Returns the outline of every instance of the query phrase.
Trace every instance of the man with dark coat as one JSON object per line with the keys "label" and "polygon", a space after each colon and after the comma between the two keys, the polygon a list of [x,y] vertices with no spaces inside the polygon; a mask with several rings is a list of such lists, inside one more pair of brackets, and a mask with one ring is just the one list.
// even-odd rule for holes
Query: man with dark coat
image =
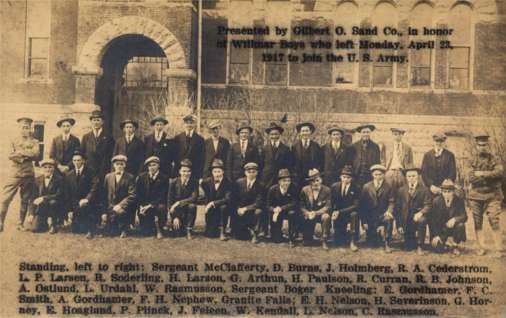
{"label": "man with dark coat", "polygon": [[192,162],[188,159],[184,159],[179,165],[179,177],[170,180],[167,201],[167,206],[173,231],[176,236],[183,236],[186,234],[187,239],[192,240],[192,232],[195,221],[197,209],[196,205],[198,196],[198,181],[192,175]]}
{"label": "man with dark coat", "polygon": [[98,223],[98,219],[96,211],[97,207],[98,192],[99,180],[85,163],[85,157],[78,151],[73,153],[72,162],[72,170],[68,171],[64,178],[65,210],[65,214],[74,232],[86,232],[86,238],[92,238]]}
{"label": "man with dark coat", "polygon": [[168,138],[167,134],[164,130],[164,127],[168,124],[168,120],[162,116],[158,116],[153,118],[150,122],[153,132],[145,136],[144,139],[145,151],[144,158],[149,158],[155,156],[159,158],[160,162],[160,172],[167,176],[172,172],[173,166],[173,160],[172,156],[175,149],[172,141]]}
{"label": "man with dark coat", "polygon": [[202,176],[203,159],[205,151],[204,140],[195,130],[197,117],[192,114],[183,117],[184,125],[184,131],[174,137],[174,143],[176,152],[175,159],[174,170],[172,175],[177,176],[180,167],[179,164],[185,159],[189,159],[192,164],[192,176],[197,182]]}
{"label": "man with dark coat", "polygon": [[365,124],[357,127],[356,132],[360,134],[360,140],[354,143],[350,147],[350,160],[353,168],[353,172],[356,179],[357,186],[361,187],[372,179],[370,171],[370,167],[376,164],[380,164],[380,149],[377,143],[371,140],[370,136],[376,127],[371,124]]}
{"label": "man with dark coat", "polygon": [[421,171],[422,177],[425,184],[435,196],[441,192],[440,186],[444,180],[448,179],[455,182],[456,176],[456,162],[454,154],[448,150],[444,148],[444,143],[446,139],[446,135],[439,133],[433,134],[434,148],[424,154],[422,162]]}
{"label": "man with dark coat", "polygon": [[331,127],[328,131],[328,135],[330,136],[330,140],[323,146],[323,182],[326,186],[331,187],[335,183],[339,181],[340,172],[341,172],[345,165],[349,164],[349,151],[347,145],[345,145],[343,139],[345,132],[344,130],[338,127]]}
{"label": "man with dark coat", "polygon": [[72,158],[75,151],[79,151],[80,147],[80,143],[79,139],[70,132],[72,127],[75,123],[75,119],[66,116],[56,122],[57,127],[60,128],[62,133],[54,138],[53,139],[51,144],[49,157],[55,161],[57,165],[57,171],[62,175],[66,175],[64,174],[72,168]]}
{"label": "man with dark coat", "polygon": [[93,111],[90,116],[92,130],[83,136],[81,143],[81,152],[87,159],[87,164],[101,181],[105,175],[110,172],[110,162],[114,148],[115,141],[112,136],[111,136],[105,132],[103,127],[104,121],[102,111]]}
{"label": "man with dark coat", "polygon": [[205,152],[203,168],[203,177],[207,178],[211,176],[211,165],[215,159],[219,159],[226,164],[226,162],[230,147],[230,143],[228,139],[225,138],[220,135],[222,127],[221,121],[214,120],[208,123],[208,127],[211,137],[205,140]]}
{"label": "man with dark coat", "polygon": [[294,177],[297,186],[300,190],[306,183],[306,179],[308,178],[308,170],[315,169],[322,170],[323,162],[323,154],[321,148],[318,143],[311,139],[311,135],[315,132],[316,128],[313,123],[307,122],[296,124],[296,129],[300,139],[292,145],[292,151],[294,158]]}
{"label": "man with dark coat", "polygon": [[139,210],[138,214],[141,228],[144,233],[151,233],[154,226],[156,238],[160,239],[163,238],[162,229],[163,225],[167,222],[165,217],[167,209],[166,200],[168,192],[169,182],[168,176],[161,172],[160,165],[160,159],[154,155],[145,160],[144,164],[147,168],[147,171],[143,172],[137,177],[136,184],[136,189],[137,201],[139,206]]}
{"label": "man with dark coat", "polygon": [[273,122],[265,130],[265,132],[269,138],[268,142],[263,147],[261,154],[262,171],[261,176],[262,181],[268,190],[272,186],[278,184],[278,174],[281,169],[293,170],[293,156],[289,147],[283,143],[280,139],[284,131],[284,128]]}
{"label": "man with dark coat", "polygon": [[385,177],[388,182],[398,191],[405,183],[405,178],[403,169],[413,165],[413,154],[411,146],[402,141],[406,130],[399,128],[390,128],[394,139],[392,143],[385,146],[382,150],[382,160],[387,170]]}
{"label": "man with dark coat", "polygon": [[144,158],[145,152],[144,142],[140,138],[135,135],[135,133],[138,128],[138,122],[130,119],[127,119],[120,123],[120,128],[124,131],[124,136],[117,140],[115,146],[114,150],[113,155],[125,155],[128,159],[126,167],[126,172],[130,173],[135,177],[143,167]]}
{"label": "man with dark coat", "polygon": [[203,180],[201,184],[204,194],[204,202],[205,206],[204,210],[205,214],[205,222],[206,224],[205,235],[209,237],[217,237],[219,232],[220,240],[225,241],[228,239],[225,234],[225,229],[226,229],[230,213],[233,207],[233,184],[229,179],[224,176],[224,162],[220,159],[214,159],[210,167],[211,172],[211,176]]}
{"label": "man with dark coat", "polygon": [[373,180],[366,183],[363,187],[359,202],[359,212],[363,225],[366,230],[367,239],[367,243],[372,246],[377,246],[381,239],[384,245],[386,253],[391,253],[390,243],[392,236],[394,217],[395,196],[394,189],[385,179],[386,168],[379,164],[375,164],[370,169]]}
{"label": "man with dark coat", "polygon": [[243,123],[236,129],[236,133],[239,137],[239,141],[231,145],[227,158],[227,166],[226,173],[228,178],[233,182],[244,176],[244,167],[246,163],[253,162],[260,166],[261,161],[258,147],[250,139],[253,129],[248,123]]}

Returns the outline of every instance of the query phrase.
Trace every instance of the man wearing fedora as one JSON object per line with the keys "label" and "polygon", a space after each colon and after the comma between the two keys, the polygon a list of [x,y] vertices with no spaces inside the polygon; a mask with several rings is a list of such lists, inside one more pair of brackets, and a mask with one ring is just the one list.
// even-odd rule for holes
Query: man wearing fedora
{"label": "man wearing fedora", "polygon": [[271,227],[271,237],[273,242],[278,243],[282,242],[282,225],[284,220],[287,220],[288,224],[288,235],[290,247],[294,247],[295,239],[295,228],[298,215],[298,195],[295,186],[292,182],[291,178],[291,174],[289,170],[284,168],[279,170],[277,178],[278,179],[278,183],[271,186],[268,191],[267,198],[267,206],[266,206]]}
{"label": "man wearing fedora", "polygon": [[[349,240],[350,249],[354,252],[358,251],[357,243],[359,236],[359,218],[358,211],[360,190],[353,181],[353,171],[351,166],[347,165],[340,170],[340,180],[333,184],[331,188],[331,217],[334,229],[334,240],[337,245],[347,244]],[[347,229],[349,226],[349,232]]]}
{"label": "man wearing fedora", "polygon": [[93,111],[90,116],[91,127],[91,131],[82,137],[81,146],[81,152],[87,159],[87,166],[92,169],[101,181],[105,175],[110,172],[111,159],[115,142],[112,136],[105,132],[103,125],[104,125],[104,117],[101,111]]}
{"label": "man wearing fedora", "polygon": [[488,220],[492,230],[492,236],[495,244],[493,257],[502,257],[502,234],[500,224],[500,216],[502,209],[502,201],[504,197],[502,190],[502,182],[504,175],[504,171],[503,166],[498,158],[490,152],[489,135],[483,131],[474,136],[476,153],[472,156],[469,165],[471,168],[468,178],[469,182],[468,196],[469,204],[474,220],[474,226],[479,246],[478,255],[484,255],[486,251],[485,237],[483,231],[483,223],[484,215],[487,215]]}
{"label": "man wearing fedora", "polygon": [[138,122],[130,119],[127,119],[120,123],[120,128],[124,131],[124,136],[123,136],[117,140],[114,148],[113,155],[117,155],[121,154],[126,156],[128,160],[126,166],[126,171],[136,177],[143,167],[144,157],[145,153],[145,149],[144,142],[138,137],[135,134],[138,128]]}
{"label": "man wearing fedora", "polygon": [[71,128],[75,123],[75,119],[65,116],[56,122],[56,126],[61,129],[61,134],[53,138],[50,149],[49,157],[55,161],[57,165],[57,172],[63,175],[72,168],[72,159],[74,152],[80,150],[80,142],[78,138],[71,133]]}
{"label": "man wearing fedora", "polygon": [[204,210],[205,216],[205,235],[209,237],[217,237],[219,232],[220,240],[224,241],[227,240],[225,232],[233,202],[233,183],[224,175],[225,165],[221,159],[214,159],[210,167],[211,173],[211,177],[205,178],[201,184],[204,194],[203,203],[205,206]]}
{"label": "man wearing fedora", "polygon": [[162,228],[166,221],[167,202],[166,200],[168,192],[169,182],[168,176],[161,171],[160,165],[161,161],[157,156],[151,156],[145,160],[144,164],[147,171],[142,172],[136,179],[136,195],[139,208],[138,214],[139,218],[141,231],[144,233],[155,233],[157,239],[163,239]]}
{"label": "man wearing fedora", "polygon": [[322,249],[328,250],[327,240],[330,233],[331,221],[330,212],[331,214],[331,197],[330,188],[322,184],[322,176],[318,169],[310,169],[306,180],[309,184],[303,187],[300,193],[300,205],[303,221],[303,235],[304,245],[311,245],[312,243],[316,224],[321,223],[322,232],[321,237]]}
{"label": "man wearing fedora", "polygon": [[101,191],[103,198],[103,211],[101,215],[100,231],[113,235],[119,232],[121,238],[126,238],[128,229],[133,222],[136,206],[135,177],[126,171],[126,165],[128,158],[124,155],[116,155],[111,160],[113,168],[113,172],[108,173],[105,177]]}
{"label": "man wearing fedora", "polygon": [[192,232],[196,217],[197,207],[196,207],[198,196],[198,180],[193,177],[192,167],[193,165],[189,159],[184,159],[179,165],[179,176],[170,180],[167,201],[168,217],[175,235],[178,236],[182,236],[186,235],[187,239],[192,240]]}
{"label": "man wearing fedora", "polygon": [[426,234],[426,229],[429,218],[429,214],[432,204],[432,196],[427,188],[420,179],[420,169],[412,165],[406,165],[403,170],[405,177],[404,185],[398,189],[396,198],[395,213],[398,232],[404,235],[404,247],[408,250],[416,249],[417,255],[424,255],[423,251]]}
{"label": "man wearing fedora", "polygon": [[172,172],[173,166],[173,153],[175,149],[172,141],[168,138],[167,133],[163,130],[168,123],[168,120],[162,116],[155,116],[150,122],[152,132],[144,137],[145,153],[143,158],[148,158],[155,156],[159,158],[160,164],[160,170],[163,174],[168,176]]}
{"label": "man wearing fedora", "polygon": [[266,186],[268,188],[278,183],[278,172],[282,169],[293,169],[293,156],[289,147],[280,140],[285,129],[273,121],[265,130],[265,132],[268,136],[268,142],[263,147],[261,153],[262,171],[262,175],[261,179]]}
{"label": "man wearing fedora", "polygon": [[292,151],[294,158],[294,171],[293,169],[296,185],[301,189],[306,184],[306,180],[308,176],[308,171],[312,169],[322,170],[323,160],[323,156],[321,148],[319,144],[310,138],[316,130],[315,124],[308,122],[303,122],[296,125],[296,128],[299,138],[292,146]]}
{"label": "man wearing fedora", "polygon": [[376,164],[380,164],[380,149],[377,143],[371,140],[371,133],[377,128],[371,124],[362,124],[355,129],[361,138],[350,146],[350,159],[353,169],[354,176],[355,176],[357,185],[361,188],[366,183],[372,179],[370,170],[370,167]]}
{"label": "man wearing fedora", "polygon": [[218,120],[213,120],[208,123],[208,129],[211,136],[205,140],[205,151],[203,169],[203,177],[206,178],[210,177],[211,173],[211,166],[214,160],[215,159],[219,159],[226,164],[227,157],[230,147],[230,141],[227,139],[221,136],[222,123]]}
{"label": "man wearing fedora", "polygon": [[32,195],[34,182],[34,172],[33,161],[39,157],[39,141],[32,137],[32,119],[27,117],[17,119],[19,130],[19,135],[12,140],[9,145],[9,153],[8,158],[10,162],[8,167],[4,167],[7,173],[1,195],[0,216],[0,232],[2,232],[4,227],[4,223],[10,203],[19,189],[21,198],[19,219],[17,228],[21,229],[23,225]]}
{"label": "man wearing fedora", "polygon": [[386,253],[391,253],[390,243],[392,236],[394,217],[394,208],[395,204],[394,193],[394,189],[389,183],[385,181],[385,176],[386,168],[379,164],[375,164],[369,169],[372,176],[372,180],[368,182],[363,186],[359,201],[359,211],[361,220],[366,232],[366,240],[369,245],[375,247],[382,243]]}
{"label": "man wearing fedora", "polygon": [[445,148],[444,144],[447,138],[445,134],[441,133],[437,133],[433,135],[434,148],[424,154],[421,167],[421,172],[424,183],[435,196],[441,192],[440,186],[444,180],[448,179],[455,182],[456,176],[456,162],[454,154]]}
{"label": "man wearing fedora", "polygon": [[346,164],[350,164],[349,157],[349,151],[347,146],[344,142],[343,139],[345,132],[343,129],[336,126],[333,126],[328,129],[329,140],[323,147],[323,182],[326,186],[330,187],[339,180],[340,173]]}
{"label": "man wearing fedora", "polygon": [[204,138],[202,137],[195,131],[196,127],[197,118],[194,114],[189,114],[183,118],[184,126],[184,131],[174,137],[175,152],[173,176],[177,176],[180,167],[179,164],[185,159],[189,159],[192,164],[192,175],[194,179],[198,181],[202,176],[202,172],[204,153],[205,153]]}
{"label": "man wearing fedora", "polygon": [[253,162],[259,165],[261,161],[258,147],[251,141],[251,135],[253,132],[253,128],[247,123],[241,123],[235,131],[239,138],[238,142],[232,144],[227,157],[227,166],[226,173],[228,178],[233,182],[244,176],[244,167],[246,163]]}
{"label": "man wearing fedora", "polygon": [[433,201],[429,219],[429,228],[432,247],[439,252],[445,251],[448,247],[457,257],[461,253],[458,244],[466,240],[465,224],[467,220],[467,216],[464,199],[455,194],[455,184],[449,179],[443,181],[440,187],[441,192]]}
{"label": "man wearing fedora", "polygon": [[403,173],[403,168],[413,165],[413,153],[411,147],[406,143],[402,141],[406,131],[400,128],[390,128],[393,136],[393,142],[382,149],[382,160],[387,170],[385,177],[388,182],[397,190],[405,184],[405,177]]}

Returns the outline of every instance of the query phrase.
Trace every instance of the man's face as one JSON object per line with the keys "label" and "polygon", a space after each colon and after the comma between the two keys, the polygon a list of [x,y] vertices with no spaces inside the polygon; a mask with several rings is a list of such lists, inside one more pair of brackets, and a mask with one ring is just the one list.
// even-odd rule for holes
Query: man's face
{"label": "man's face", "polygon": [[443,189],[442,188],[441,192],[445,200],[449,200],[453,199],[454,193],[454,191],[453,190]]}
{"label": "man's face", "polygon": [[69,134],[72,126],[71,125],[69,122],[66,121],[61,124],[60,128],[63,134]]}
{"label": "man's face", "polygon": [[224,171],[220,168],[213,168],[211,172],[214,179],[222,179],[224,174]]}
{"label": "man's face", "polygon": [[55,168],[54,167],[53,165],[47,164],[42,167],[42,172],[45,177],[49,177],[52,176],[53,173]]}
{"label": "man's face", "polygon": [[162,132],[164,128],[165,124],[159,121],[158,121],[154,123],[153,127],[155,132]]}
{"label": "man's face", "polygon": [[187,132],[189,132],[195,129],[196,123],[193,121],[188,121],[184,122],[184,127]]}
{"label": "man's face", "polygon": [[439,149],[443,148],[444,142],[445,141],[440,140],[436,140],[435,139],[434,144],[435,149]]}
{"label": "man's face", "polygon": [[352,177],[348,175],[341,175],[340,178],[341,182],[345,185],[347,185],[351,183],[352,179]]}
{"label": "man's face", "polygon": [[115,161],[113,164],[114,171],[117,172],[124,172],[126,165],[127,164],[123,161]]}
{"label": "man's face", "polygon": [[314,190],[319,190],[321,187],[322,182],[322,178],[320,177],[315,177],[317,178],[312,179],[311,183],[309,184],[311,184],[311,188]]}
{"label": "man's face", "polygon": [[191,168],[183,166],[183,167],[180,168],[179,172],[181,177],[186,179],[190,178],[191,174]]}
{"label": "man's face", "polygon": [[304,127],[301,127],[299,134],[302,139],[307,139],[309,138],[311,134],[311,130],[310,127],[306,126],[302,126]]}
{"label": "man's face", "polygon": [[250,180],[255,179],[258,173],[256,169],[247,169],[245,172],[246,177]]}
{"label": "man's face", "polygon": [[243,140],[247,140],[250,136],[250,130],[246,128],[239,130],[239,139],[245,141]]}
{"label": "man's face", "polygon": [[361,129],[360,134],[361,140],[365,141],[370,140],[371,130],[370,128],[362,128],[362,131]]}
{"label": "man's face", "polygon": [[134,134],[136,129],[134,125],[131,123],[126,123],[124,126],[123,130],[125,133],[125,135],[130,136]]}
{"label": "man's face", "polygon": [[28,137],[30,135],[31,131],[31,125],[27,123],[22,123],[21,125],[20,123],[20,127],[21,135],[24,137]]}
{"label": "man's face", "polygon": [[403,137],[403,133],[396,131],[394,132],[393,133],[393,137],[395,142],[401,142]]}
{"label": "man's face", "polygon": [[383,180],[384,178],[384,174],[383,172],[379,170],[374,170],[376,171],[372,172],[373,179],[376,181],[380,181],[379,182]]}
{"label": "man's face", "polygon": [[78,155],[74,155],[72,159],[72,162],[74,166],[78,169],[79,169],[83,166],[84,162],[84,160],[82,156]]}
{"label": "man's face", "polygon": [[101,118],[92,118],[91,120],[91,124],[93,128],[94,129],[98,129],[102,128],[103,124],[103,119]]}
{"label": "man's face", "polygon": [[218,138],[220,135],[221,127],[215,127],[211,129],[210,128],[210,132],[213,137]]}
{"label": "man's face", "polygon": [[342,136],[340,132],[338,131],[332,131],[332,133],[330,135],[331,140],[335,142],[339,142],[341,140]]}
{"label": "man's face", "polygon": [[291,178],[283,178],[279,180],[279,183],[282,188],[288,188],[291,183]]}
{"label": "man's face", "polygon": [[148,172],[152,175],[153,175],[159,171],[160,165],[156,162],[150,162],[148,165]]}
{"label": "man's face", "polygon": [[406,174],[406,178],[409,184],[415,184],[418,180],[419,175],[418,172],[413,170],[414,171],[408,171]]}
{"label": "man's face", "polygon": [[483,154],[488,153],[489,147],[489,146],[488,142],[485,142],[481,141],[476,143],[476,147],[479,154]]}
{"label": "man's face", "polygon": [[280,138],[281,135],[279,131],[275,129],[269,132],[269,138],[271,141],[272,142],[277,142]]}

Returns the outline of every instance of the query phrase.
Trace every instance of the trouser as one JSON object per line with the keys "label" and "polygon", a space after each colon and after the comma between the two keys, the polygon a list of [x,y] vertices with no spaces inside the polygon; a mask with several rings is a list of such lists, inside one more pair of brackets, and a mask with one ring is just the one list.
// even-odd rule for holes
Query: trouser
{"label": "trouser", "polygon": [[19,188],[21,198],[19,220],[19,224],[23,224],[27,213],[29,203],[33,196],[34,176],[26,176],[22,177],[12,177],[8,178],[3,188],[1,196],[0,211],[0,223],[4,223],[8,210],[9,206],[18,190]]}
{"label": "trouser", "polygon": [[[73,213],[73,217],[71,227],[72,231],[76,233],[91,232],[95,232],[98,221],[96,210],[95,206],[89,204],[82,207],[78,207],[74,208]],[[68,219],[68,212],[67,217]]]}
{"label": "trouser", "polygon": [[52,225],[56,227],[56,221],[59,213],[59,208],[55,200],[50,200],[50,201],[42,203],[38,205],[31,204],[29,207],[29,214],[32,216],[30,225],[27,225],[31,231],[36,232],[40,232],[44,231],[48,229],[48,221],[51,217]]}
{"label": "trouser", "polygon": [[489,223],[493,231],[499,231],[500,229],[501,201],[495,198],[488,200],[477,200],[469,199],[469,206],[472,212],[474,223],[474,227],[476,231],[482,230],[483,224],[483,219],[484,215],[487,215]]}
{"label": "trouser", "polygon": [[206,235],[215,237],[219,236],[219,230],[222,229],[224,230],[227,226],[229,213],[229,209],[228,205],[221,205],[221,206],[209,209],[206,214],[205,217],[206,228],[205,231]]}
{"label": "trouser", "polygon": [[288,224],[289,242],[293,242],[295,238],[295,220],[297,216],[296,211],[292,210],[286,211],[284,210],[279,213],[276,221],[273,220],[273,214],[269,214],[271,229],[271,237],[273,242],[282,242],[282,225],[284,220],[288,220]]}
{"label": "trouser", "polygon": [[307,218],[304,218],[303,229],[303,236],[304,242],[308,243],[312,241],[316,224],[321,222],[322,232],[321,241],[326,241],[330,233],[331,221],[329,213],[325,213],[317,216],[311,220]]}
{"label": "trouser", "polygon": [[405,182],[405,177],[401,169],[390,169],[392,170],[388,170],[385,174],[385,178],[387,182],[389,182],[395,190],[395,194],[396,196],[398,192],[401,187],[405,185],[406,181]]}
{"label": "trouser", "polygon": [[132,213],[130,210],[127,210],[122,213],[113,212],[112,208],[107,211],[103,213],[101,217],[103,226],[102,229],[107,233],[113,235],[117,234],[120,232],[127,231],[131,225]]}
{"label": "trouser", "polygon": [[181,225],[178,231],[175,231],[176,235],[185,235],[187,231],[192,231],[195,221],[197,208],[195,204],[189,204],[182,207],[177,207],[171,215],[173,225],[175,219],[179,219]]}
{"label": "trouser", "polygon": [[[348,243],[348,239],[354,242],[358,242],[359,230],[359,220],[358,213],[354,211],[346,212],[347,213],[340,212],[338,218],[333,222],[334,232],[334,240],[337,245],[342,244]],[[350,226],[350,231],[351,232],[347,233],[347,229],[348,223]]]}
{"label": "trouser", "polygon": [[[378,246],[382,243],[390,244],[392,237],[393,223],[394,219],[387,219],[382,215],[372,219],[368,221],[368,227],[366,233],[366,241],[368,245],[373,246]],[[381,235],[378,233],[382,227],[383,229]]]}
{"label": "trouser", "polygon": [[260,217],[262,213],[262,209],[252,209],[246,211],[243,215],[239,215],[236,211],[233,215],[233,230],[234,236],[238,239],[249,239],[250,236],[258,233]]}
{"label": "trouser", "polygon": [[404,239],[404,244],[406,249],[412,249],[416,247],[420,247],[424,245],[426,235],[427,219],[424,215],[416,222],[413,219],[413,215],[409,215],[405,230]]}
{"label": "trouser", "polygon": [[165,219],[166,211],[166,207],[163,203],[145,210],[143,214],[138,213],[139,220],[140,230],[143,234],[147,235],[160,232],[162,227],[166,222],[166,217]]}

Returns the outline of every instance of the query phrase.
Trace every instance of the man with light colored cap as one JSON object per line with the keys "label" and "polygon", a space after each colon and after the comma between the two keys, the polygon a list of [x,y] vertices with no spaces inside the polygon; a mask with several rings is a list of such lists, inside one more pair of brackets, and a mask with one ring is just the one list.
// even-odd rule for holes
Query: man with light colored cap
{"label": "man with light colored cap", "polygon": [[180,168],[179,164],[185,159],[189,159],[192,164],[192,175],[195,180],[199,181],[202,176],[203,159],[205,151],[204,138],[196,132],[197,116],[190,114],[183,118],[184,126],[184,131],[174,137],[175,153],[174,172],[173,170],[172,176],[177,176]]}
{"label": "man with light colored cap", "polygon": [[445,180],[448,179],[455,182],[456,176],[456,164],[455,155],[450,151],[445,148],[446,135],[442,133],[435,133],[433,136],[434,148],[424,154],[421,167],[422,179],[433,195],[437,195],[441,192],[440,187],[441,183]]}
{"label": "man with light colored cap", "polygon": [[504,176],[504,169],[499,158],[498,158],[490,151],[489,136],[486,132],[475,133],[475,147],[476,151],[470,160],[469,165],[471,169],[468,176],[469,184],[468,194],[469,206],[472,212],[474,221],[474,227],[479,246],[478,255],[484,255],[487,247],[485,243],[485,234],[483,231],[483,223],[484,215],[487,215],[488,220],[492,230],[492,235],[494,242],[494,257],[502,257],[502,237],[500,217],[502,210],[502,201],[504,198],[502,190],[502,183]]}
{"label": "man with light colored cap", "polygon": [[360,139],[350,146],[350,161],[352,166],[356,184],[361,188],[366,183],[372,179],[369,168],[375,164],[379,164],[381,160],[380,155],[380,149],[378,144],[371,139],[371,133],[377,128],[371,124],[363,124],[358,126],[355,130],[360,136]]}
{"label": "man with light colored cap", "polygon": [[110,172],[111,159],[115,142],[112,136],[104,130],[104,116],[101,111],[97,110],[92,112],[89,118],[91,123],[91,131],[87,133],[82,137],[81,146],[81,152],[87,159],[88,167],[92,169],[97,177],[102,181],[106,174]]}
{"label": "man with light colored cap", "polygon": [[403,168],[413,165],[413,153],[411,147],[402,140],[405,134],[405,130],[400,128],[390,128],[393,136],[393,142],[382,148],[382,163],[383,161],[387,170],[385,177],[388,182],[398,191],[405,183],[405,177],[403,173]]}
{"label": "man with light colored cap", "polygon": [[61,134],[53,138],[50,149],[49,157],[54,160],[57,164],[57,171],[63,175],[72,168],[72,159],[74,152],[80,150],[80,142],[78,138],[71,133],[71,127],[75,124],[75,120],[68,116],[64,116],[56,122],[56,126],[61,129]]}
{"label": "man with light colored cap", "polygon": [[30,201],[32,197],[32,191],[34,183],[34,172],[33,161],[39,157],[39,141],[33,138],[31,125],[33,121],[31,118],[23,117],[17,120],[19,131],[19,135],[10,142],[8,150],[9,154],[8,158],[10,162],[9,166],[4,169],[7,173],[4,180],[4,185],[0,199],[0,232],[2,232],[4,227],[4,223],[10,203],[19,189],[21,198],[18,228],[22,229]]}
{"label": "man with light colored cap", "polygon": [[155,116],[150,122],[152,132],[144,137],[145,153],[144,158],[149,158],[152,156],[158,157],[160,161],[160,171],[167,176],[172,172],[173,166],[173,157],[175,149],[173,141],[169,139],[167,133],[163,130],[168,123],[168,120],[162,116]]}
{"label": "man with light colored cap", "polygon": [[345,134],[345,130],[337,126],[333,126],[328,129],[329,140],[323,147],[323,181],[326,186],[330,187],[339,180],[340,174],[345,165],[351,164],[350,159],[349,150],[343,139]]}
{"label": "man with light colored cap", "polygon": [[227,157],[230,147],[230,141],[222,136],[221,137],[222,123],[218,120],[213,120],[208,123],[208,129],[211,136],[205,140],[205,152],[203,168],[203,177],[207,178],[211,176],[211,170],[210,168],[215,158],[216,159],[220,159],[226,164]]}
{"label": "man with light colored cap", "polygon": [[226,165],[227,163],[226,173],[227,177],[233,182],[244,176],[244,167],[246,163],[252,162],[260,164],[260,156],[258,147],[252,142],[251,137],[253,129],[247,122],[242,122],[236,130],[239,140],[231,145],[227,158]]}
{"label": "man with light colored cap", "polygon": [[294,180],[298,188],[300,189],[307,184],[308,170],[315,169],[322,170],[323,162],[323,154],[320,145],[311,138],[311,137],[317,129],[314,124],[310,122],[297,123],[296,128],[299,138],[292,146],[292,151],[294,158],[294,166],[293,170],[294,176]]}
{"label": "man with light colored cap", "polygon": [[113,153],[114,156],[120,154],[125,155],[128,159],[126,166],[126,171],[135,176],[142,170],[143,166],[145,151],[145,147],[144,143],[140,138],[136,136],[136,132],[139,126],[138,122],[130,119],[126,119],[120,123],[120,127],[123,131],[124,135],[116,141]]}

